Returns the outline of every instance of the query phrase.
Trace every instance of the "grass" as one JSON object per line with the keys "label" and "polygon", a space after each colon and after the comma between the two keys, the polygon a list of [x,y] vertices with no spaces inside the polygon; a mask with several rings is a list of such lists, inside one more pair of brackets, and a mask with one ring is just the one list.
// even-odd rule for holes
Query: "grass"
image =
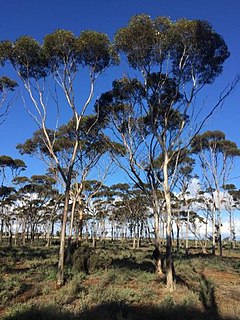
{"label": "grass", "polygon": [[189,255],[178,255],[174,256],[176,275],[176,290],[170,294],[165,287],[164,279],[154,273],[154,266],[151,256],[152,247],[147,247],[137,250],[132,250],[126,246],[120,246],[112,246],[91,250],[92,259],[87,273],[80,270],[73,265],[69,264],[66,270],[67,284],[58,290],[55,282],[57,267],[57,248],[36,247],[32,248],[0,248],[0,316],[4,320],[59,319],[67,319],[71,320],[110,319],[122,320],[143,319],[218,319],[232,320],[237,318],[240,313],[240,285],[239,280],[240,252],[235,250],[234,255],[229,255],[229,249],[223,258],[201,255],[196,252]]}

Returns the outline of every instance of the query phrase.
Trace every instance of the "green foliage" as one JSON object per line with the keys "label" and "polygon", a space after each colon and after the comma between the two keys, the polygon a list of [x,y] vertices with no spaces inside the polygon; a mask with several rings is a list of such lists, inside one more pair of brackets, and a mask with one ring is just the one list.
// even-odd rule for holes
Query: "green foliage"
{"label": "green foliage", "polygon": [[41,51],[41,46],[38,41],[33,38],[29,36],[22,36],[15,41],[11,46],[11,50],[9,51],[8,58],[12,64],[14,68],[18,71],[20,76],[24,79],[31,78],[38,79],[47,75],[47,62]]}
{"label": "green foliage", "polygon": [[22,170],[26,168],[25,162],[19,159],[14,159],[9,156],[3,155],[1,156],[0,157],[0,168],[6,168],[8,167],[13,170],[22,169]]}
{"label": "green foliage", "polygon": [[211,83],[215,77],[221,73],[223,63],[229,56],[229,51],[222,37],[215,32],[209,23],[205,21],[181,19],[174,22],[167,18],[163,17],[158,17],[153,20],[148,15],[139,15],[132,17],[127,27],[122,28],[116,33],[115,40],[115,44],[118,50],[124,52],[127,56],[129,64],[135,69],[145,70],[145,72],[149,72],[149,70],[152,66],[161,65],[167,60],[171,61],[173,75],[178,78],[182,78],[187,82],[191,80],[193,74],[191,70],[194,70],[194,75],[199,83]]}
{"label": "green foliage", "polygon": [[192,151],[197,154],[197,153],[206,152],[212,150],[216,156],[219,154],[223,155],[225,157],[235,157],[240,155],[240,151],[237,146],[235,142],[230,141],[225,138],[225,134],[223,132],[219,131],[207,131],[202,134],[195,137],[192,144]]}
{"label": "green foliage", "polygon": [[160,308],[163,309],[168,310],[174,307],[175,306],[175,302],[173,298],[170,294],[167,294],[161,302],[160,304]]}
{"label": "green foliage", "polygon": [[51,68],[52,72],[55,72],[63,67],[69,68],[69,72],[76,73],[79,65],[87,66],[92,70],[93,75],[102,71],[112,63],[114,63],[117,57],[112,48],[108,38],[105,34],[93,31],[83,31],[78,38],[71,31],[63,30],[57,30],[53,33],[45,36],[43,46],[43,52],[47,59]]}
{"label": "green foliage", "polygon": [[6,90],[14,91],[14,89],[18,86],[17,82],[5,76],[1,76],[3,77],[0,77],[0,93],[4,92]]}
{"label": "green foliage", "polygon": [[99,32],[88,30],[90,31],[83,31],[80,36],[77,40],[77,51],[79,55],[80,59],[84,66],[88,66],[94,74],[102,71],[108,66],[112,63],[118,62],[117,56],[112,47],[109,40],[107,35]]}
{"label": "green foliage", "polygon": [[71,31],[65,30],[59,29],[61,30],[57,30],[51,34],[45,36],[43,45],[42,49],[45,56],[53,73],[57,71],[57,69],[65,65],[69,67],[72,72],[76,72],[76,66],[78,61],[77,57],[76,48],[76,39],[74,35]]}
{"label": "green foliage", "polygon": [[127,54],[128,61],[130,65],[134,68],[139,68],[141,69],[147,65],[160,63],[165,57],[169,45],[168,30],[171,25],[171,21],[166,18],[157,18],[156,22],[151,20],[150,16],[144,15],[138,15],[131,18],[128,26],[119,30],[118,31],[115,36],[115,40],[116,48],[122,51]]}

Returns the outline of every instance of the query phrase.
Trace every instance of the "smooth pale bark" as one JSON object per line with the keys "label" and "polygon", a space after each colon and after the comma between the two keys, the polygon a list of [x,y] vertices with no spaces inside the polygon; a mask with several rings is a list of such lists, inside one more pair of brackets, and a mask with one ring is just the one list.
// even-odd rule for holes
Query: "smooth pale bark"
{"label": "smooth pale bark", "polygon": [[65,192],[65,198],[63,214],[62,225],[60,239],[60,247],[59,254],[58,269],[57,280],[57,284],[60,288],[64,283],[64,268],[65,248],[65,241],[66,227],[68,212],[70,196],[70,184],[67,184]]}
{"label": "smooth pale bark", "polygon": [[187,212],[187,216],[186,231],[186,235],[185,248],[185,252],[187,256],[189,252],[189,243],[188,239],[189,233],[189,228],[190,216],[190,212],[188,208]]}
{"label": "smooth pale bark", "polygon": [[155,237],[154,244],[155,249],[154,252],[154,256],[156,269],[156,273],[160,274],[158,275],[163,275],[163,264],[162,266],[163,261],[161,249],[160,235],[159,220],[159,203],[157,195],[154,189],[153,194],[153,198],[154,222],[154,239]]}
{"label": "smooth pale bark", "polygon": [[79,210],[79,226],[78,239],[81,240],[82,240],[83,234],[83,217],[84,219],[83,215],[83,211],[81,207]]}
{"label": "smooth pale bark", "polygon": [[76,206],[76,197],[74,197],[73,200],[71,214],[70,226],[69,231],[69,237],[72,238],[73,229],[74,217],[75,210]]}
{"label": "smooth pale bark", "polygon": [[176,239],[177,245],[176,243],[177,248],[177,252],[179,255],[180,251],[180,226],[179,221],[176,222],[177,234]]}
{"label": "smooth pale bark", "polygon": [[209,213],[207,212],[206,220],[205,233],[204,249],[203,253],[207,253],[208,236],[208,225]]}
{"label": "smooth pale bark", "polygon": [[1,220],[0,235],[0,243],[2,243],[3,238],[3,234],[4,230],[3,232],[4,228],[4,221],[2,218]]}
{"label": "smooth pale bark", "polygon": [[224,256],[223,255],[222,241],[221,226],[222,222],[221,219],[222,221],[221,217],[221,213],[219,210],[218,215],[218,237],[219,253],[220,257]]}
{"label": "smooth pale bark", "polygon": [[[218,210],[217,213],[217,229],[218,239],[219,253],[221,258],[223,253],[222,250],[222,243],[221,226],[222,222],[221,215],[221,204],[220,193],[219,188],[218,188],[217,193]],[[217,183],[217,188],[218,186],[218,184]]]}
{"label": "smooth pale bark", "polygon": [[17,218],[16,223],[15,232],[14,241],[16,247],[17,245],[18,240],[19,228],[20,224]]}
{"label": "smooth pale bark", "polygon": [[215,240],[216,234],[216,216],[215,207],[212,212],[212,255],[215,255],[216,253],[216,238]]}
{"label": "smooth pale bark", "polygon": [[164,180],[163,184],[165,201],[166,207],[167,216],[166,237],[166,242],[167,240],[166,247],[166,282],[167,288],[171,291],[173,291],[174,287],[174,272],[173,267],[172,246],[172,216],[171,199],[169,186],[168,167],[168,161],[169,163],[167,152],[165,155],[163,167]]}

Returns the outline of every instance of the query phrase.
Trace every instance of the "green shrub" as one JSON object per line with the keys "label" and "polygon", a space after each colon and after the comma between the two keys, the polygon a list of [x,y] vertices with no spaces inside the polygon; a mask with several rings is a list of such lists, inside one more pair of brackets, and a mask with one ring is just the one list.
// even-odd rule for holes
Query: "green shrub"
{"label": "green shrub", "polygon": [[160,303],[159,307],[164,310],[166,310],[170,309],[175,306],[175,302],[173,298],[170,294],[167,294],[164,298]]}
{"label": "green shrub", "polygon": [[63,309],[58,306],[51,305],[46,307],[36,306],[37,305],[22,304],[18,304],[8,310],[7,315],[2,319],[5,320],[74,320],[75,318],[71,313]]}
{"label": "green shrub", "polygon": [[93,250],[95,249],[81,247],[76,250],[75,251],[72,256],[71,260],[71,264],[74,270],[89,273],[102,269],[106,269],[110,267],[112,263],[112,258],[108,255],[106,251],[100,250]]}

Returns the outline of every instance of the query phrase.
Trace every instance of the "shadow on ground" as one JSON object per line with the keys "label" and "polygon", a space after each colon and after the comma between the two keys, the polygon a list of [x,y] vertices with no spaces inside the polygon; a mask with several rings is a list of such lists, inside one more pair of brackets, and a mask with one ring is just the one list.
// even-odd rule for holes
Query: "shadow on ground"
{"label": "shadow on ground", "polygon": [[112,266],[115,267],[133,270],[138,270],[150,272],[155,272],[155,268],[154,263],[150,261],[136,262],[134,259],[130,258],[123,258],[121,259],[114,259],[112,263]]}
{"label": "shadow on ground", "polygon": [[206,310],[202,312],[192,307],[183,307],[157,308],[130,306],[119,302],[112,302],[99,305],[89,310],[83,312],[77,315],[74,315],[67,311],[60,311],[59,307],[37,308],[32,307],[28,310],[20,312],[10,316],[4,317],[3,320],[145,320],[149,319],[154,320],[183,320],[181,319],[190,320],[217,320],[237,320],[233,318],[220,317],[218,313],[211,310]]}

